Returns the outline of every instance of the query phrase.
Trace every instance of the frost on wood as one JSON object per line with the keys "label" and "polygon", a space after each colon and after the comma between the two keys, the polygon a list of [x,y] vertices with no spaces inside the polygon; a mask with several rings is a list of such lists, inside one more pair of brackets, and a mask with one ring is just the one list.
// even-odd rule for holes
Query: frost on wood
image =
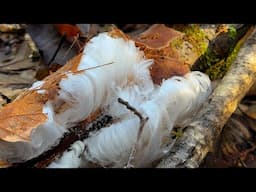
{"label": "frost on wood", "polygon": [[185,125],[206,99],[211,91],[210,80],[204,73],[193,71],[195,72],[188,73],[183,77],[179,77],[175,76],[164,81],[160,87],[156,87],[149,95],[147,99],[142,98],[146,96],[141,93],[148,93],[148,91],[141,88],[141,92],[137,93],[135,88],[129,89],[128,91],[124,89],[119,92],[119,97],[123,97],[146,117],[148,117],[148,121],[144,125],[142,133],[137,144],[136,141],[137,136],[140,126],[140,119],[121,105],[113,104],[114,108],[110,108],[111,116],[116,117],[120,116],[122,113],[123,118],[110,126],[102,129],[85,140],[86,147],[85,158],[86,159],[102,166],[119,167],[125,167],[133,147],[136,143],[136,152],[130,164],[134,167],[145,167],[152,166],[152,163],[160,158],[170,150],[172,140],[170,137],[172,129],[174,125]]}
{"label": "frost on wood", "polygon": [[157,167],[161,168],[180,167],[198,167],[201,162],[212,147],[214,142],[222,131],[222,128],[228,119],[235,110],[239,102],[248,91],[255,81],[256,79],[256,32],[254,28],[254,31],[241,48],[236,59],[228,72],[216,88],[208,101],[204,105],[202,109],[198,114],[194,122],[187,126],[183,135],[174,145],[168,156],[163,159]]}

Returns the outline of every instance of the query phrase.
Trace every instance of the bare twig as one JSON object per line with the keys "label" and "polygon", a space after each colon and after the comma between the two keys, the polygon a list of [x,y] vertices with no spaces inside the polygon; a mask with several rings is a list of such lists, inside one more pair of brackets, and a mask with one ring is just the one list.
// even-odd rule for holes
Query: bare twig
{"label": "bare twig", "polygon": [[141,121],[144,119],[142,115],[133,107],[126,101],[120,98],[118,98],[118,102],[126,106],[126,108],[133,112],[136,116],[138,116]]}
{"label": "bare twig", "polygon": [[79,34],[79,32],[73,41],[69,48],[64,54],[62,60],[63,62],[64,60],[70,51],[72,49],[76,42],[78,42]]}
{"label": "bare twig", "polygon": [[87,70],[85,71],[90,70],[102,67],[110,65],[114,63],[115,62],[109,62],[111,63],[107,63],[105,64],[92,67],[90,67],[82,70]]}
{"label": "bare twig", "polygon": [[145,124],[148,120],[149,119],[148,117],[144,118],[139,112],[126,101],[122,100],[124,99],[118,98],[118,102],[126,106],[126,108],[132,111],[135,115],[139,117],[140,121],[140,125],[139,130],[137,136],[136,142],[131,151],[131,152],[129,156],[128,162],[126,166],[126,168],[131,168],[133,167],[132,162],[134,157],[136,153],[136,150],[138,146],[138,142],[141,137],[141,136],[143,129],[143,128]]}

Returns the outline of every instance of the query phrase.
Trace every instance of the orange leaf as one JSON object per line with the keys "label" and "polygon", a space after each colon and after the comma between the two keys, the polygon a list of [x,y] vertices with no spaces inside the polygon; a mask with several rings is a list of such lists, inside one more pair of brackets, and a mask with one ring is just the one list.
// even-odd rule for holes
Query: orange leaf
{"label": "orange leaf", "polygon": [[49,100],[53,100],[58,93],[59,83],[63,78],[67,78],[65,72],[68,71],[76,72],[79,63],[82,55],[83,54],[79,54],[68,62],[68,63],[57,71],[58,72],[53,73],[44,79],[44,83],[40,89],[45,90],[45,94],[41,94],[37,93],[37,89],[27,90],[15,100],[11,103],[2,108],[0,112],[0,139],[11,142],[22,141],[30,141],[30,135],[33,130],[47,121],[47,115],[43,113],[43,107],[45,103]]}
{"label": "orange leaf", "polygon": [[0,138],[3,140],[12,142],[21,141],[29,141],[29,137],[32,130],[47,120],[47,116],[42,113],[43,105],[46,102],[47,98],[39,94],[33,90],[25,91],[24,94],[13,102],[5,106],[0,112]]}
{"label": "orange leaf", "polygon": [[153,81],[155,84],[161,84],[164,79],[167,79],[175,75],[182,76],[190,71],[190,69],[189,65],[186,65],[182,62],[176,59],[162,57],[160,56],[156,56],[151,58],[154,58],[154,63],[150,69],[150,73]]}
{"label": "orange leaf", "polygon": [[185,74],[190,71],[190,67],[179,58],[179,53],[169,45],[174,40],[182,37],[182,33],[168,27],[162,24],[155,24],[146,31],[140,34],[138,37],[134,38],[136,44],[140,49],[144,51],[145,55],[148,59],[154,59],[154,63],[151,68],[150,71],[153,82],[157,84],[161,84],[162,80],[167,79],[175,75],[179,75],[181,76]]}
{"label": "orange leaf", "polygon": [[54,26],[56,27],[58,32],[62,35],[66,35],[68,37],[75,37],[79,34],[81,34],[81,32],[79,28],[75,25],[67,24],[55,24]]}
{"label": "orange leaf", "polygon": [[142,33],[137,37],[135,38],[135,42],[140,43],[149,48],[154,49],[159,49],[164,48],[170,45],[170,42],[175,39],[182,36],[182,33],[168,27],[167,27],[163,24],[156,24],[152,26],[149,29]]}

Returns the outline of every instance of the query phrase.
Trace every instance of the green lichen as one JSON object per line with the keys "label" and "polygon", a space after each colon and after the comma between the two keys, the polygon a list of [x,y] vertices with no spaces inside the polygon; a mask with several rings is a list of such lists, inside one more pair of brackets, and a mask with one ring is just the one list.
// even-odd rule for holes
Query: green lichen
{"label": "green lichen", "polygon": [[224,59],[223,59],[215,64],[211,66],[206,70],[206,74],[208,74],[211,80],[221,79],[226,73],[231,65],[235,59],[239,51],[242,44],[242,43],[243,42],[239,41],[229,56],[228,56],[226,60]]}

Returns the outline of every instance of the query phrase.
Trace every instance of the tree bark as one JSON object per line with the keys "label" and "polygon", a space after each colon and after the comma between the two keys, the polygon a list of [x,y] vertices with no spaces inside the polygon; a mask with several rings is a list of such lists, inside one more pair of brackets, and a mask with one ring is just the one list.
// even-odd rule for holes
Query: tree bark
{"label": "tree bark", "polygon": [[255,28],[251,35],[242,46],[238,55],[230,69],[213,92],[209,99],[203,106],[201,110],[197,115],[193,123],[186,127],[183,136],[178,139],[174,145],[169,155],[163,159],[157,166],[159,168],[170,168],[181,167],[194,168],[198,167],[206,155],[212,148],[214,143],[220,134],[224,125],[236,108],[240,101],[248,91],[255,81],[256,77],[256,30]]}

